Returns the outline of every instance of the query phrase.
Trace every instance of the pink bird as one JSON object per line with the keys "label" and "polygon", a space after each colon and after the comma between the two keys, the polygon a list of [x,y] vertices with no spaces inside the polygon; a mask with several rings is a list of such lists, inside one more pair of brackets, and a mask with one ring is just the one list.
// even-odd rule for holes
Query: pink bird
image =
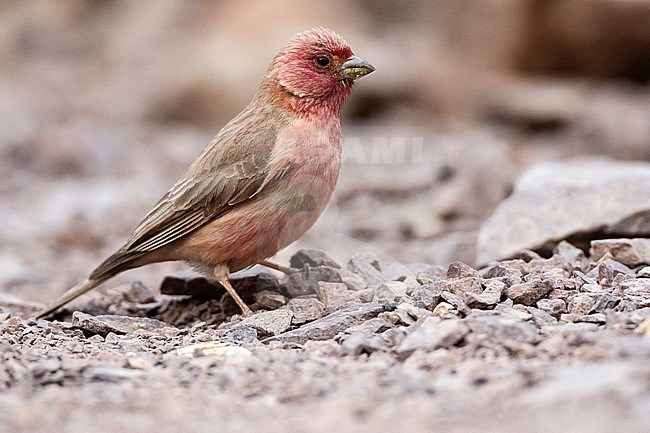
{"label": "pink bird", "polygon": [[183,176],[145,217],[122,247],[97,267],[86,280],[75,286],[38,313],[37,317],[45,316],[77,297],[124,271],[151,263],[181,259],[203,271],[213,273],[246,315],[252,312],[232,287],[227,275],[258,263],[278,268],[265,260],[297,239],[315,223],[329,201],[338,179],[341,160],[340,110],[351,92],[354,80],[375,71],[371,64],[354,55],[347,43],[335,32],[319,27],[295,35],[274,58],[254,98],[244,110],[221,129]]}

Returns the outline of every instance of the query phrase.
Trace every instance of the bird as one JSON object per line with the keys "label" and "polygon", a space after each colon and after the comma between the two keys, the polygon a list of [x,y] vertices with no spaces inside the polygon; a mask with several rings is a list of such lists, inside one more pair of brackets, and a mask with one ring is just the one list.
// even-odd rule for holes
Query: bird
{"label": "bird", "polygon": [[253,313],[235,291],[229,279],[229,274],[257,264],[286,269],[267,260],[296,240],[314,224],[330,200],[339,176],[342,155],[340,113],[356,80],[376,70],[369,62],[355,55],[347,43],[338,33],[323,27],[316,27],[294,35],[273,59],[252,101],[218,132],[187,170],[136,227],[125,244],[93,270],[85,280],[73,287],[36,314],[36,318],[42,318],[122,272],[148,264],[166,261],[184,261],[205,274],[212,274],[239,306],[245,316]]}

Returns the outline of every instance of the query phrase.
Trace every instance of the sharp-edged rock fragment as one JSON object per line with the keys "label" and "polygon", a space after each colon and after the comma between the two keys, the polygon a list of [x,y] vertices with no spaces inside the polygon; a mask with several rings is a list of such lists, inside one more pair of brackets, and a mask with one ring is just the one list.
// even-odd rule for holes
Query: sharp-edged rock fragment
{"label": "sharp-edged rock fragment", "polygon": [[564,280],[551,274],[542,272],[528,275],[525,282],[511,286],[506,291],[506,296],[515,303],[531,306],[545,295],[553,290],[565,288],[567,284],[574,284],[573,280]]}
{"label": "sharp-edged rock fragment", "polygon": [[388,280],[388,278],[382,273],[377,259],[375,255],[371,253],[358,253],[353,256],[348,263],[348,270],[360,276],[366,281],[368,285],[372,285],[379,284]]}
{"label": "sharp-edged rock fragment", "polygon": [[650,232],[650,164],[590,158],[583,158],[559,162],[544,162],[530,169],[516,182],[513,194],[501,203],[497,209],[480,229],[477,245],[477,263],[483,263],[516,257],[523,249],[544,250],[564,239],[571,239],[574,234],[577,238],[588,239],[591,234],[602,237],[602,233],[614,233],[628,237],[647,236]]}
{"label": "sharp-edged rock fragment", "polygon": [[322,282],[318,282],[316,289],[316,294],[319,300],[323,303],[326,308],[335,308],[347,302],[349,298],[350,292],[344,283],[340,283]]}
{"label": "sharp-edged rock fragment", "polygon": [[341,283],[342,281],[338,269],[326,266],[312,267],[305,265],[303,269],[298,272],[291,274],[281,288],[282,292],[290,297],[303,296],[301,295],[315,294],[319,282],[324,282]]}
{"label": "sharp-edged rock fragment", "polygon": [[592,259],[598,259],[607,253],[610,253],[613,259],[627,266],[634,267],[640,265],[646,265],[650,264],[650,239],[646,238],[639,238],[631,239],[620,238],[616,239],[610,239],[592,240],[590,252]]}
{"label": "sharp-edged rock fragment", "polygon": [[480,273],[468,265],[462,262],[452,262],[449,266],[447,272],[447,278],[458,278],[473,277],[478,278]]}
{"label": "sharp-edged rock fragment", "polygon": [[486,280],[486,289],[481,293],[466,292],[464,295],[465,300],[470,308],[480,308],[484,309],[497,304],[500,300],[507,284],[502,281],[497,279]]}
{"label": "sharp-edged rock fragment", "polygon": [[260,312],[246,318],[240,323],[243,325],[248,326],[256,330],[261,337],[276,335],[286,331],[290,327],[293,316],[293,311],[286,309],[280,309],[276,310]]}
{"label": "sharp-edged rock fragment", "polygon": [[512,318],[507,318],[496,316],[483,316],[479,317],[470,317],[466,319],[466,323],[476,339],[484,338],[491,342],[509,347],[516,347],[517,344],[536,344],[541,341],[541,337],[537,327],[533,324],[527,321],[519,320]]}
{"label": "sharp-edged rock fragment", "polygon": [[468,334],[469,330],[468,326],[462,320],[454,319],[445,320],[435,317],[430,317],[424,319],[413,327],[413,328],[395,350],[398,356],[405,358],[409,356],[416,350],[430,351],[441,348],[448,348],[458,343]]}
{"label": "sharp-edged rock fragment", "polygon": [[568,242],[563,240],[556,245],[553,251],[553,258],[562,264],[563,268],[571,272],[575,270],[582,271],[586,271],[589,266],[589,260],[583,251]]}
{"label": "sharp-edged rock fragment", "polygon": [[277,309],[281,307],[286,304],[286,298],[280,293],[274,291],[266,290],[262,291],[254,294],[255,303],[262,309],[273,310]]}
{"label": "sharp-edged rock fragment", "polygon": [[380,284],[374,291],[371,302],[398,302],[406,297],[407,285],[400,281],[392,281]]}
{"label": "sharp-edged rock fragment", "polygon": [[568,307],[569,313],[579,315],[584,315],[589,313],[596,304],[596,297],[585,293],[579,293],[569,298]]}
{"label": "sharp-edged rock fragment", "polygon": [[377,316],[380,313],[384,311],[384,305],[376,303],[350,303],[337,310],[330,314],[312,322],[306,324],[298,328],[273,337],[272,340],[297,343],[302,344],[309,340],[324,340],[334,338],[338,333],[346,330],[351,326],[360,324],[364,321]]}
{"label": "sharp-edged rock fragment", "polygon": [[287,305],[287,308],[293,312],[294,316],[292,322],[295,325],[299,325],[319,319],[322,317],[326,307],[322,302],[314,298],[296,298],[290,300]]}
{"label": "sharp-edged rock fragment", "polygon": [[132,302],[137,303],[143,304],[150,303],[155,301],[153,293],[143,284],[139,281],[134,281],[130,286],[123,294],[126,299]]}
{"label": "sharp-edged rock fragment", "polygon": [[105,336],[112,332],[116,334],[125,334],[134,333],[144,335],[156,335],[175,336],[180,333],[180,329],[158,320],[149,318],[109,315],[93,316],[77,311],[72,314],[72,323],[74,327],[92,334],[97,334]]}
{"label": "sharp-edged rock fragment", "polygon": [[536,304],[539,309],[546,312],[555,317],[559,317],[561,314],[566,313],[567,309],[566,302],[562,299],[540,299]]}
{"label": "sharp-edged rock fragment", "polygon": [[301,249],[292,256],[290,260],[290,267],[297,269],[302,269],[306,263],[311,267],[318,267],[323,266],[340,269],[341,267],[337,262],[332,259],[323,251],[314,249]]}

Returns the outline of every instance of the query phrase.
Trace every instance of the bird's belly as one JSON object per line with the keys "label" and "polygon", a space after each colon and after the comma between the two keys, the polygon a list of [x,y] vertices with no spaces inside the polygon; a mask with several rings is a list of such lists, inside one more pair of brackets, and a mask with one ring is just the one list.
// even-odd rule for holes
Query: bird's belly
{"label": "bird's belly", "polygon": [[258,196],[238,205],[182,240],[176,250],[179,254],[179,258],[206,267],[213,267],[222,263],[227,263],[231,272],[248,267],[274,255],[280,250],[295,241],[313,225],[327,205],[334,189],[336,179],[325,179],[304,175],[293,177],[284,184],[262,191]]}

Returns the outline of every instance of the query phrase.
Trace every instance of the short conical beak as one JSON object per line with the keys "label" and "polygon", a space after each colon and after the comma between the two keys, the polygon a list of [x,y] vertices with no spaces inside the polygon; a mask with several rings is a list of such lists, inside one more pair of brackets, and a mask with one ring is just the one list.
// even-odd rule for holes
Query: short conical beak
{"label": "short conical beak", "polygon": [[354,80],[369,74],[376,70],[369,62],[368,62],[356,56],[347,59],[340,65],[339,69],[339,73],[342,78]]}

